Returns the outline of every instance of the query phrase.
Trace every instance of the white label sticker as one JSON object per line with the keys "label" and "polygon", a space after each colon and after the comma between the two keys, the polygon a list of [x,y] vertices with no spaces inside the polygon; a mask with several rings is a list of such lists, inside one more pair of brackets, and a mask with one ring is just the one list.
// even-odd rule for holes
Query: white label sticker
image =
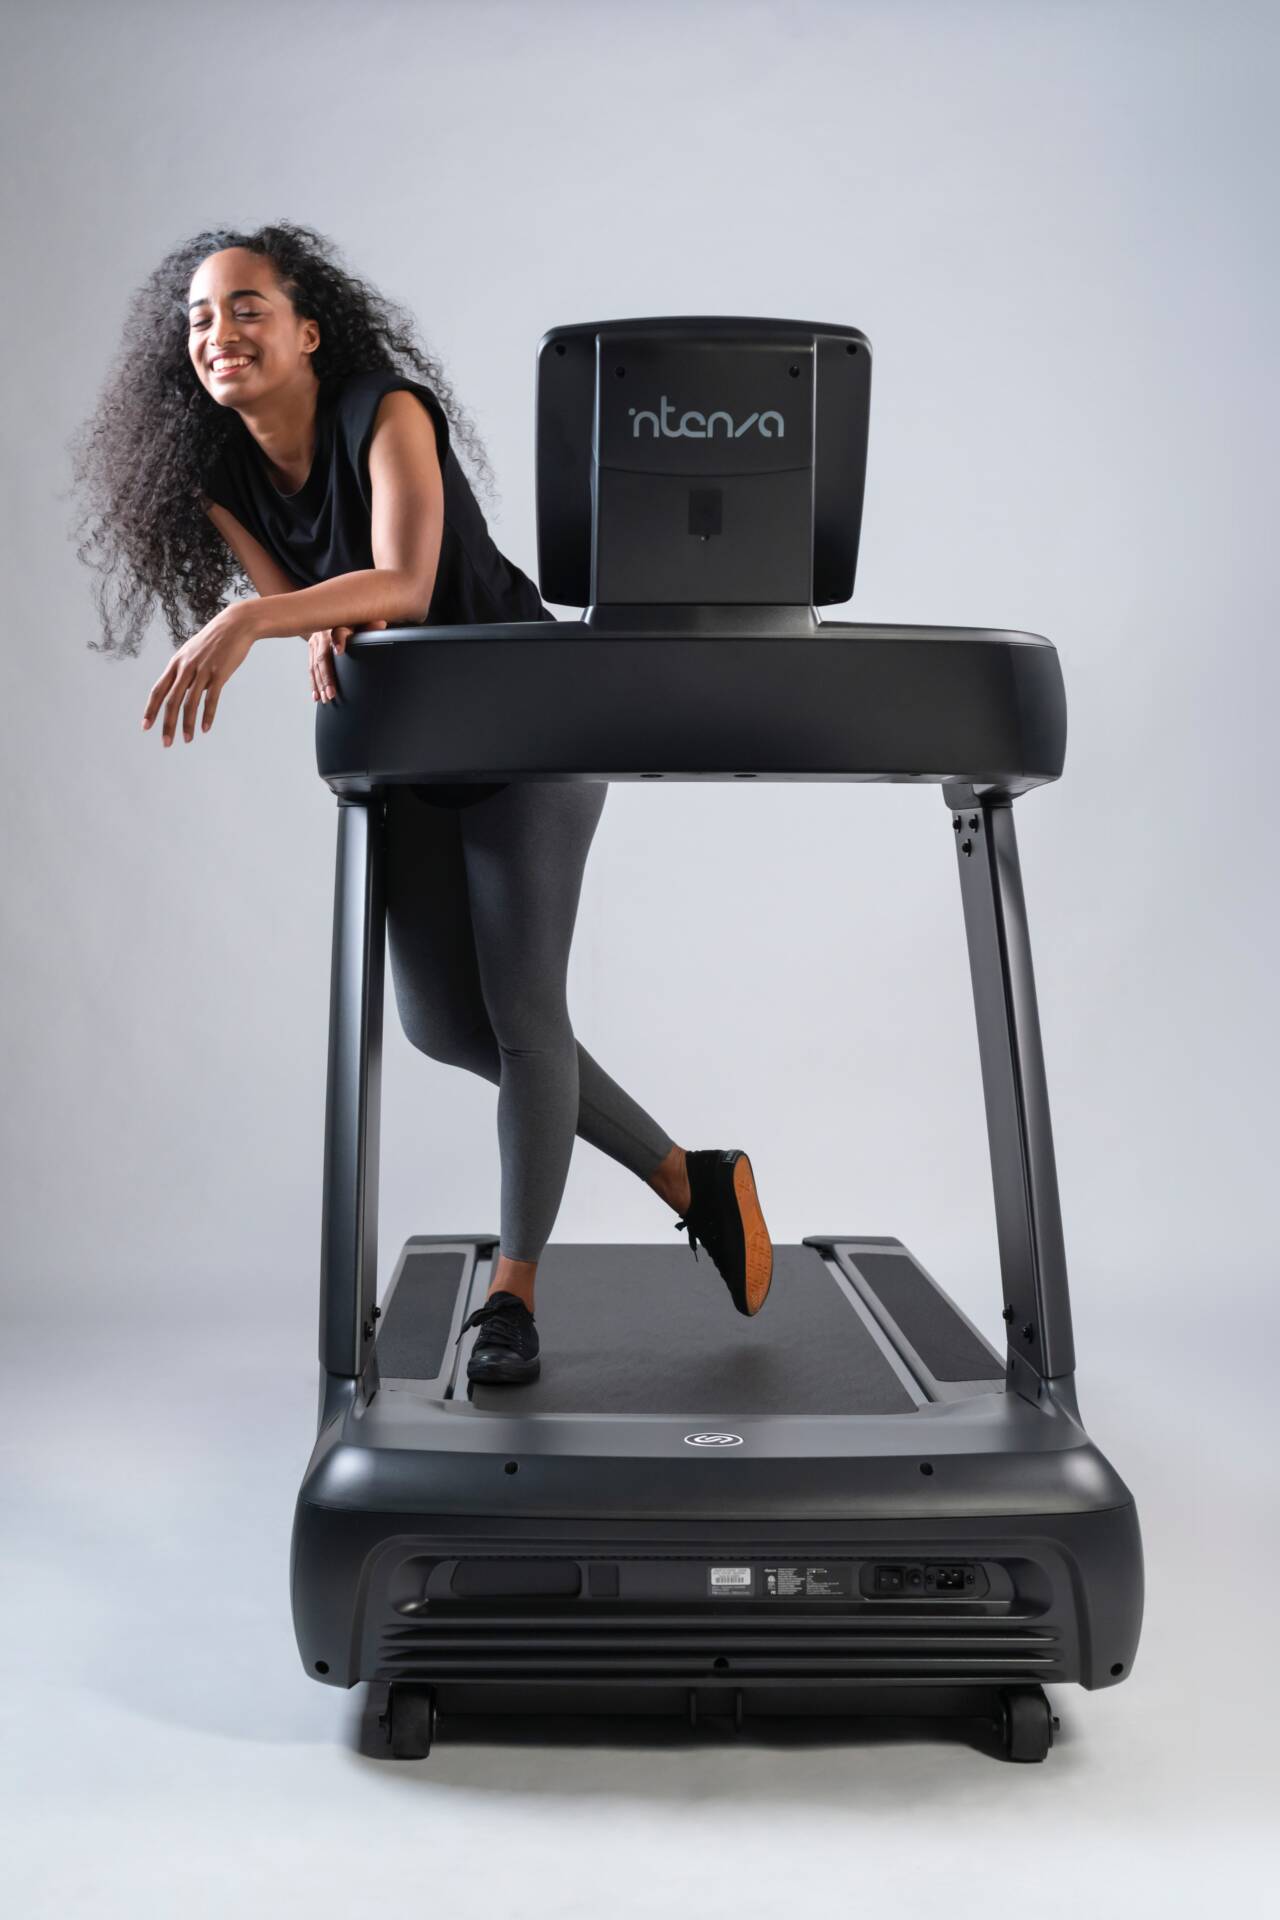
{"label": "white label sticker", "polygon": [[752,1569],[748,1567],[711,1567],[710,1572],[710,1581],[713,1588],[729,1588],[736,1589],[749,1588],[752,1583]]}

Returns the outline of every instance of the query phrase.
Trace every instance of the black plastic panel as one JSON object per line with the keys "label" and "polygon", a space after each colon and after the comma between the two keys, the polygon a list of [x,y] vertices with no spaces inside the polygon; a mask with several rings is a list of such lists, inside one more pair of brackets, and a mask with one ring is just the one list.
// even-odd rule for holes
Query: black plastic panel
{"label": "black plastic panel", "polygon": [[[850,326],[739,316],[642,317],[555,327],[539,341],[536,426],[538,570],[544,599],[584,607],[592,600],[697,602],[801,599],[819,605],[845,602],[853,592],[866,466],[871,354],[866,336]],[[684,520],[701,482],[716,494],[716,511],[705,523]],[[658,415],[691,407],[696,409],[680,432],[658,431]],[[791,483],[798,512],[791,514],[770,480]],[[751,423],[773,406],[780,411],[754,431]]]}
{"label": "black plastic panel", "polygon": [[580,1593],[582,1586],[581,1569],[576,1561],[568,1559],[549,1561],[488,1559],[459,1559],[453,1568],[450,1584],[450,1594],[463,1598],[487,1600],[517,1596],[522,1599],[573,1598]]}
{"label": "black plastic panel", "polygon": [[[300,1506],[293,1546],[294,1621],[306,1671],[334,1686],[398,1674],[504,1690],[536,1679],[568,1705],[572,1686],[703,1684],[725,1672],[767,1693],[803,1678],[829,1687],[861,1680],[1005,1681],[1034,1676],[1104,1687],[1126,1678],[1134,1658],[1142,1612],[1142,1555],[1134,1509],[1123,1507],[1072,1514],[1009,1516],[1003,1523],[926,1516],[871,1524],[830,1522],[819,1535],[781,1518],[746,1532],[739,1526],[651,1524],[640,1518],[586,1527],[470,1524],[461,1534],[427,1515],[352,1513]],[[404,1602],[421,1593],[427,1560],[523,1554],[542,1561],[607,1559],[630,1579],[634,1568],[678,1577],[682,1562],[837,1562],[843,1559],[966,1560],[983,1563],[1003,1598],[976,1605],[951,1598],[878,1604],[857,1597],[834,1603],[668,1602],[631,1603],[623,1597],[464,1602],[410,1612]],[[688,1589],[695,1591],[702,1568],[694,1564]]]}

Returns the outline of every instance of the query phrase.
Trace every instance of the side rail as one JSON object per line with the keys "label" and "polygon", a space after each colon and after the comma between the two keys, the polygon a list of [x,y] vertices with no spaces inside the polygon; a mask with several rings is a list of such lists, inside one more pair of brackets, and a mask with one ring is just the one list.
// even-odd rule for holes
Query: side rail
{"label": "side rail", "polygon": [[322,1214],[319,1355],[325,1374],[358,1379],[373,1348],[376,1313],[378,1182],[385,932],[384,803],[380,792],[339,801],[333,929]]}
{"label": "side rail", "polygon": [[946,787],[943,795],[951,807],[975,1007],[994,1191],[998,1246],[1008,1340],[1009,1384],[1034,1401],[1041,1382],[1073,1374],[1075,1366],[1068,1280],[1044,1059],[1011,798],[1001,795],[975,796],[971,788]]}

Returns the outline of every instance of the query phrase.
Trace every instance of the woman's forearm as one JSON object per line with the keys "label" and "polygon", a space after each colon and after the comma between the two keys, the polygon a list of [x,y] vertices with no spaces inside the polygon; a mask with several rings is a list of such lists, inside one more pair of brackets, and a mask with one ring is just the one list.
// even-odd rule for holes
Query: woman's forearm
{"label": "woman's forearm", "polygon": [[405,569],[373,568],[346,573],[296,591],[261,596],[253,603],[255,638],[291,637],[344,625],[357,626],[382,619],[389,625],[421,625],[433,591]]}

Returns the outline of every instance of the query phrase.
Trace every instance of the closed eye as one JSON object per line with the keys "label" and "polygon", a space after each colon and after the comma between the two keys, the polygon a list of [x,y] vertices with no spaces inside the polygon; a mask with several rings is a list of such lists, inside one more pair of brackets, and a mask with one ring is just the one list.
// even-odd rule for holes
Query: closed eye
{"label": "closed eye", "polygon": [[[264,317],[259,310],[233,310],[235,317],[243,319],[253,319]],[[208,319],[191,321],[191,330],[199,330],[203,327],[208,325]]]}

